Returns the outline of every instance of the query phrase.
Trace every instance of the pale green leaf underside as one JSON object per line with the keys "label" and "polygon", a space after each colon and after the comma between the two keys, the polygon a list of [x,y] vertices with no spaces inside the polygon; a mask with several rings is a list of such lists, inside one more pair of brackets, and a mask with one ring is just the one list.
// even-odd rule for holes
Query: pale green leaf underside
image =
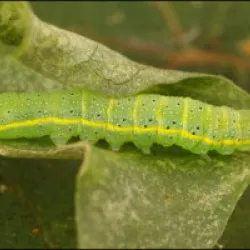
{"label": "pale green leaf underside", "polygon": [[119,154],[95,148],[89,148],[85,157],[85,161],[79,173],[77,182],[76,209],[79,248],[212,248],[220,237],[237,201],[247,186],[249,178],[250,169],[247,163],[250,159],[249,155],[243,154],[226,157],[218,156],[214,157],[189,155],[184,152],[174,151],[170,153],[164,151],[156,157],[145,156],[129,153]]}

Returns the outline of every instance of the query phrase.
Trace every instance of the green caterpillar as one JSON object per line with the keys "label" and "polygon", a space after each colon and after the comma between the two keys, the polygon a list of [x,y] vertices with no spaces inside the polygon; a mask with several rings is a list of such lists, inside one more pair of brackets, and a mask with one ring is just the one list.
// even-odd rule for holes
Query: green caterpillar
{"label": "green caterpillar", "polygon": [[236,110],[223,106],[215,106],[188,98],[163,96],[154,94],[143,94],[121,98],[113,98],[87,91],[76,89],[51,93],[6,93],[0,94],[0,139],[33,138],[48,135],[56,145],[63,145],[73,136],[80,136],[80,140],[87,140],[94,144],[100,139],[105,139],[110,145],[113,150],[118,150],[126,142],[132,142],[146,154],[150,153],[150,148],[153,143],[157,143],[166,147],[176,144],[194,153],[204,154],[211,150],[215,150],[221,154],[232,154],[235,150],[250,151],[250,110]]}

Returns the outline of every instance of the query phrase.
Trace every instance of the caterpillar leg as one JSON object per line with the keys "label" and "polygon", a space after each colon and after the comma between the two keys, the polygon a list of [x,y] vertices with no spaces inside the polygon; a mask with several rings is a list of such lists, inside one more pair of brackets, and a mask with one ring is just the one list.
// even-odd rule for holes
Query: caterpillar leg
{"label": "caterpillar leg", "polygon": [[235,148],[231,146],[222,146],[214,149],[220,154],[223,155],[231,155],[235,150]]}
{"label": "caterpillar leg", "polygon": [[71,135],[65,134],[60,134],[56,133],[51,135],[50,136],[50,137],[54,144],[58,147],[64,145],[68,142],[71,137]]}
{"label": "caterpillar leg", "polygon": [[115,151],[119,151],[121,147],[124,143],[123,141],[116,141],[111,138],[107,138],[105,139],[110,146],[109,146],[111,150]]}
{"label": "caterpillar leg", "polygon": [[148,155],[152,154],[151,153],[151,145],[142,145],[137,142],[134,142],[134,144],[137,148],[143,152],[143,154]]}
{"label": "caterpillar leg", "polygon": [[142,154],[149,155],[151,154],[151,151],[150,147],[148,148],[139,149],[144,153]]}
{"label": "caterpillar leg", "polygon": [[201,142],[197,142],[199,143],[194,144],[194,146],[189,149],[192,153],[197,154],[207,154],[209,150],[209,147],[205,144]]}
{"label": "caterpillar leg", "polygon": [[91,135],[83,134],[79,136],[81,141],[85,141],[93,145],[97,143],[99,139],[100,138],[95,138],[94,136],[90,134]]}
{"label": "caterpillar leg", "polygon": [[118,145],[113,144],[111,145],[110,146],[111,150],[115,151],[119,151],[121,147],[121,145],[116,144]]}
{"label": "caterpillar leg", "polygon": [[51,131],[50,137],[51,139],[57,147],[58,146],[65,145],[70,139],[72,137],[77,135],[78,128],[77,125],[61,126],[56,127],[56,126],[53,125]]}

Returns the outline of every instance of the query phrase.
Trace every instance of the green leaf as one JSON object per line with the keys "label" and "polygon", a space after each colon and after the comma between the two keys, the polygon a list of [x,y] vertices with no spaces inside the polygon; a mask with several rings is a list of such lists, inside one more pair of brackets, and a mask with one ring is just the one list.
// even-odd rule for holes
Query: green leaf
{"label": "green leaf", "polygon": [[88,148],[84,163],[78,174],[76,200],[76,212],[78,236],[78,247],[83,248],[212,248],[220,237],[231,214],[238,200],[248,184],[250,175],[249,154],[239,154],[228,157],[218,156],[199,156],[191,155],[184,151],[163,151],[155,156],[144,156],[134,153],[125,153],[117,154],[113,152],[93,148]]}
{"label": "green leaf", "polygon": [[215,77],[199,78],[197,74],[197,78],[193,78],[191,77],[176,83],[168,86],[164,85],[160,85],[150,88],[145,92],[154,93],[159,93],[164,95],[177,96],[186,96],[209,103],[215,105],[225,105],[237,109],[250,109],[250,94],[237,86],[231,81],[225,78],[221,77]]}

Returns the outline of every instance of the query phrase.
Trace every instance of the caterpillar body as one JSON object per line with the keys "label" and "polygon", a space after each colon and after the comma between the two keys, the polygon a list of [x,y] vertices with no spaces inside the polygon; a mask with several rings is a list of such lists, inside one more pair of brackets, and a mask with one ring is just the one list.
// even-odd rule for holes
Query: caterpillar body
{"label": "caterpillar body", "polygon": [[120,98],[113,98],[87,91],[75,89],[50,93],[6,93],[0,94],[0,139],[30,138],[41,137],[46,135],[50,136],[55,145],[65,144],[72,136],[80,136],[80,140],[87,140],[92,143],[96,143],[99,139],[105,139],[110,145],[113,150],[118,150],[126,142],[132,142],[146,154],[150,153],[150,148],[153,143],[157,143],[166,147],[176,144],[194,153],[205,154],[210,150],[214,150],[221,154],[232,154],[235,150],[250,151],[250,110],[235,110],[225,106],[215,106],[185,97],[175,97],[152,94],[143,94]]}

